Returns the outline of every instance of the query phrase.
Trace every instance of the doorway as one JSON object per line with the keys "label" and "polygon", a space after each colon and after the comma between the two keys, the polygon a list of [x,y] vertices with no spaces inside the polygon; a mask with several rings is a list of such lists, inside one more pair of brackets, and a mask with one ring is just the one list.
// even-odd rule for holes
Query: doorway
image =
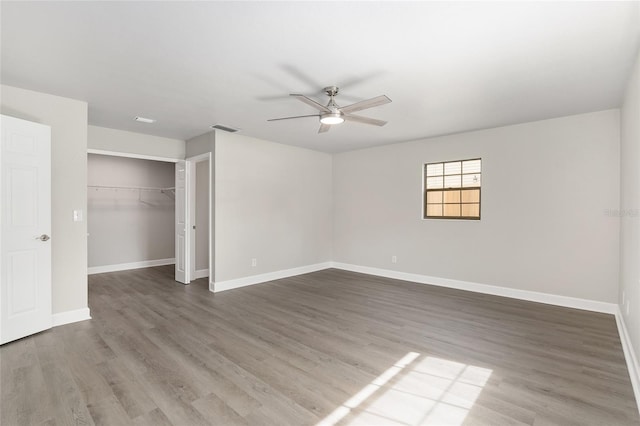
{"label": "doorway", "polygon": [[[89,257],[88,272],[91,274],[141,268],[176,263],[175,245],[171,242],[175,237],[175,194],[175,169],[180,160],[162,157],[112,151],[88,149],[88,155],[114,164],[119,159],[123,160],[121,173],[126,176],[119,176],[117,170],[105,171],[96,170],[96,176],[92,176],[92,170],[89,168],[87,216],[89,229],[88,241]],[[100,233],[104,233],[104,228],[97,227],[92,238],[92,219],[100,219],[91,213],[92,195],[96,198],[93,202],[109,204],[113,210],[118,202],[119,215],[119,221],[108,226],[116,226],[117,233],[128,227],[131,232],[138,235],[138,242],[142,241],[140,249],[128,254],[129,259],[112,255],[106,260],[102,254],[118,251],[118,247],[125,248],[123,243],[113,249],[108,241],[99,247],[101,254],[91,249]],[[161,238],[161,254],[152,242],[156,236],[144,239],[144,233],[156,229],[160,229],[158,220],[162,222],[163,231],[169,233],[171,237]],[[143,161],[144,167],[136,168],[131,161]],[[103,210],[101,220],[114,221]],[[113,176],[104,176],[105,173],[117,176],[113,184],[106,184]],[[140,215],[148,217],[156,216],[153,220],[145,221]],[[145,251],[149,255],[144,260],[140,257]],[[134,214],[130,216],[126,213],[127,209]],[[129,183],[121,179],[130,179]],[[138,221],[142,226],[135,226]],[[144,230],[148,225],[152,228]],[[168,170],[158,170],[163,167]],[[126,251],[132,251],[129,246]]]}
{"label": "doorway", "polygon": [[[137,154],[109,151],[89,149],[87,154],[96,154],[108,156],[173,163],[175,170],[173,187],[163,188],[156,188],[169,197],[173,197],[175,204],[174,226],[168,226],[174,234],[174,257],[166,260],[176,263],[175,280],[181,283],[189,284],[191,280],[207,277],[209,290],[213,292],[214,272],[213,231],[212,208],[213,204],[212,189],[213,170],[210,152],[183,160]],[[148,266],[154,266],[168,263],[142,264],[133,262],[129,264],[121,264],[119,269],[96,270],[89,268],[89,273],[95,273],[138,268]]]}
{"label": "doorway", "polygon": [[189,213],[190,233],[188,241],[189,277],[193,280],[208,277],[209,288],[212,289],[214,273],[213,269],[214,265],[213,258],[212,237],[213,233],[212,212],[213,201],[211,195],[212,181],[211,152],[187,158],[188,187],[187,204],[187,209]]}
{"label": "doorway", "polygon": [[88,168],[87,183],[88,267],[89,274],[118,271],[171,264],[175,262],[174,247],[175,199],[174,164],[170,162],[110,155],[102,155],[89,153],[87,161]]}

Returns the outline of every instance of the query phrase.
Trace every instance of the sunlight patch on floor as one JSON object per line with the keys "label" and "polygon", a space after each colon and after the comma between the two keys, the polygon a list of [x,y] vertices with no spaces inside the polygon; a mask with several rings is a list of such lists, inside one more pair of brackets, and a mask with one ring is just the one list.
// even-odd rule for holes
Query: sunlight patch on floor
{"label": "sunlight patch on floor", "polygon": [[325,426],[339,424],[354,426],[359,425],[441,425],[461,426],[492,373],[492,370],[429,356],[420,359],[420,353],[410,352],[330,414],[316,426]]}

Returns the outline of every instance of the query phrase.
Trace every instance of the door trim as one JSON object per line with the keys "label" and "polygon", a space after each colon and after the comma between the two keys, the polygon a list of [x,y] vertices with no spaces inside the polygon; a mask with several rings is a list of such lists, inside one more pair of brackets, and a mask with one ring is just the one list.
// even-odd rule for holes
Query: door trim
{"label": "door trim", "polygon": [[87,154],[93,154],[113,156],[129,158],[149,160],[166,162],[173,163],[177,163],[178,161],[182,161],[182,159],[178,159],[167,157],[154,156],[142,154],[129,153],[117,151],[113,151],[93,149],[87,149]]}

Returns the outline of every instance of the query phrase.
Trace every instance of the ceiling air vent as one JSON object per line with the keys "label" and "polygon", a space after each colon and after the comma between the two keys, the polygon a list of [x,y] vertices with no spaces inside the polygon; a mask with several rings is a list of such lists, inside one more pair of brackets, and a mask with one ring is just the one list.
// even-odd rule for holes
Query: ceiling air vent
{"label": "ceiling air vent", "polygon": [[134,117],[135,121],[150,124],[155,123],[156,121],[155,119],[147,118],[139,116]]}
{"label": "ceiling air vent", "polygon": [[211,126],[209,126],[213,129],[222,130],[224,131],[233,133],[238,131],[240,129],[237,129],[226,126],[220,124],[216,124]]}

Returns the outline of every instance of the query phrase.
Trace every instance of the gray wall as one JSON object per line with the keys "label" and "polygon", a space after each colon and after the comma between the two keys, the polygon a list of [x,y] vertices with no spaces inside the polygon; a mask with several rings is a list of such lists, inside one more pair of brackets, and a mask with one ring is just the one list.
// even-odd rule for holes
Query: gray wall
{"label": "gray wall", "polygon": [[[621,113],[621,192],[620,215],[621,226],[620,230],[621,242],[620,291],[620,305],[635,353],[640,355],[640,55],[638,55],[633,72],[629,81]],[[627,314],[627,305],[630,310]]]}
{"label": "gray wall", "polygon": [[196,163],[195,184],[196,199],[195,202],[196,229],[195,236],[195,269],[200,270],[209,269],[209,190],[210,186],[209,175],[209,160]]}
{"label": "gray wall", "polygon": [[[337,154],[334,158],[334,261],[359,265],[606,302],[618,302],[619,227],[618,218],[606,214],[619,206],[619,110],[599,112],[429,139]],[[423,163],[482,157],[482,221],[468,221],[433,219],[421,220]],[[397,265],[390,262],[393,255],[397,256]]]}
{"label": "gray wall", "polygon": [[215,141],[216,131],[210,131],[210,132],[200,135],[188,140],[185,145],[186,157],[187,158],[193,157],[202,154],[215,152]]}
{"label": "gray wall", "polygon": [[[215,282],[331,261],[332,197],[332,159],[331,155],[224,132],[216,132],[215,137]],[[251,267],[251,258],[257,258],[257,267]]]}
{"label": "gray wall", "polygon": [[[157,191],[145,191],[102,189],[88,188],[88,215],[89,243],[88,247],[89,267],[103,266],[154,260],[174,258],[174,227],[175,207],[174,200],[167,195]],[[166,188],[175,186],[175,163],[126,158],[113,156],[88,154],[88,185],[131,187],[153,187]]]}
{"label": "gray wall", "polygon": [[77,222],[72,221],[73,210],[86,210],[87,156],[87,104],[83,102],[3,85],[0,88],[0,109],[2,114],[36,122],[51,126],[52,144],[52,284],[52,312],[55,314],[87,308],[87,221]]}

